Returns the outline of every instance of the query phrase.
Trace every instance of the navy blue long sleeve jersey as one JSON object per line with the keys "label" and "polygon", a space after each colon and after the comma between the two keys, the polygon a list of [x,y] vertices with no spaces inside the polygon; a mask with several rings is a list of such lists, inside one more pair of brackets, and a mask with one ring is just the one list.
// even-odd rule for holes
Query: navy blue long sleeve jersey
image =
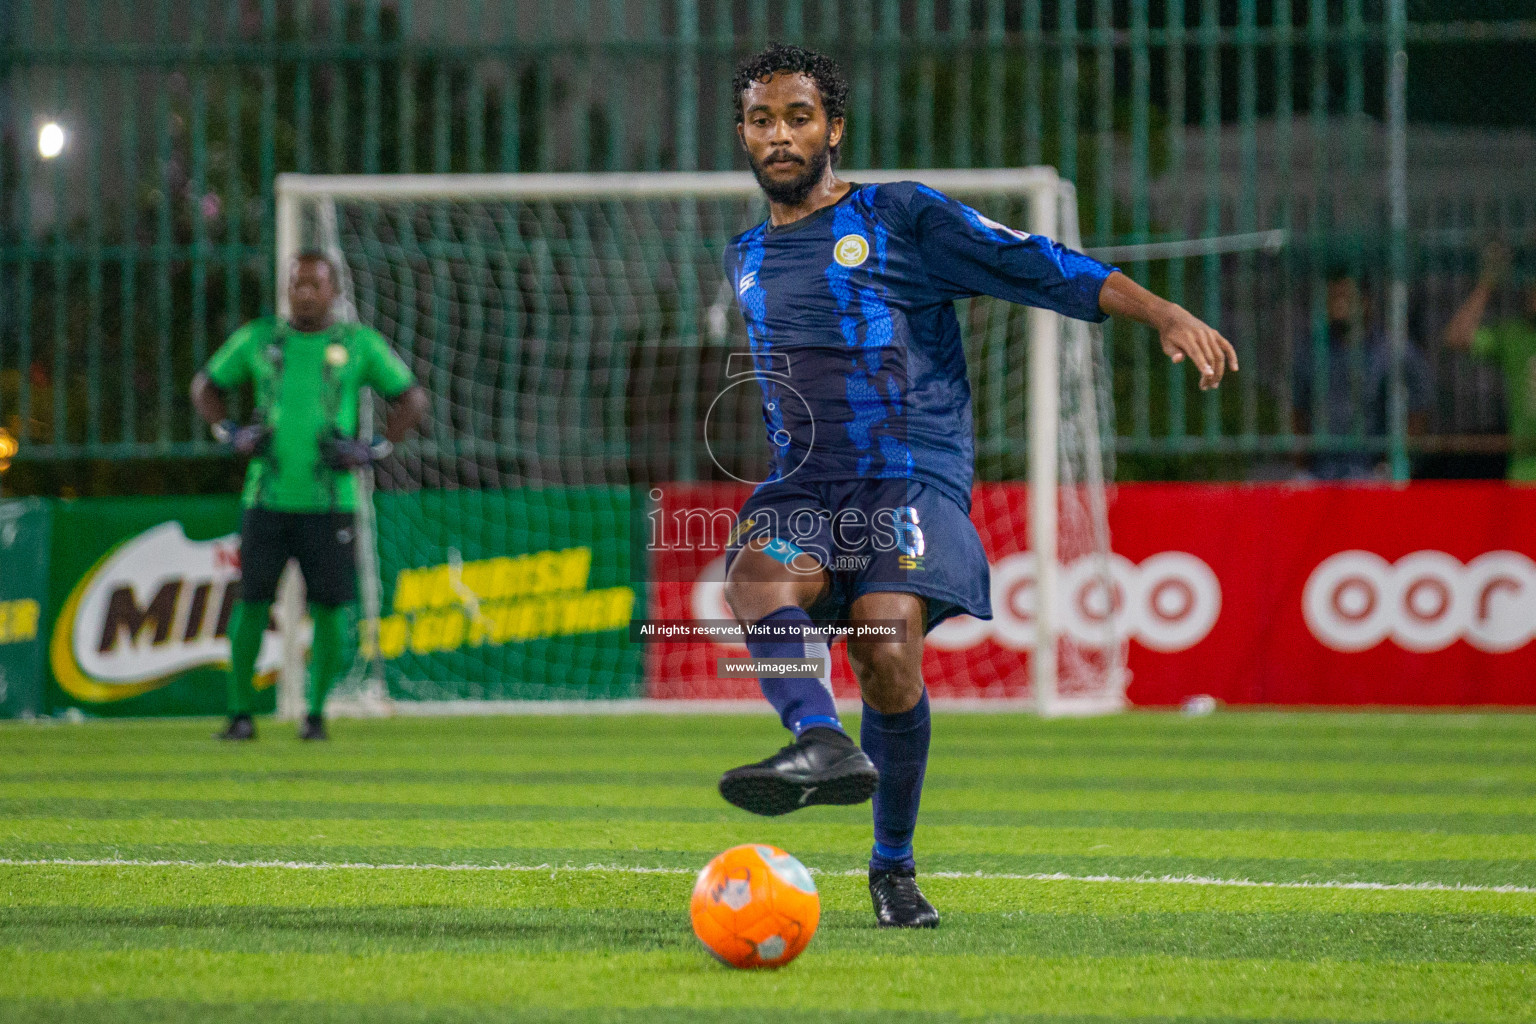
{"label": "navy blue long sleeve jersey", "polygon": [[725,251],[725,269],[736,290],[763,394],[765,423],[773,455],[773,479],[836,480],[907,478],[935,485],[968,508],[973,474],[973,433],[968,379],[954,299],[984,295],[1052,310],[1069,317],[1097,322],[1106,318],[1098,306],[1099,289],[1115,269],[1048,239],[1005,227],[941,193],[914,182],[856,186],[838,203],[780,228],[765,222],[735,237]]}

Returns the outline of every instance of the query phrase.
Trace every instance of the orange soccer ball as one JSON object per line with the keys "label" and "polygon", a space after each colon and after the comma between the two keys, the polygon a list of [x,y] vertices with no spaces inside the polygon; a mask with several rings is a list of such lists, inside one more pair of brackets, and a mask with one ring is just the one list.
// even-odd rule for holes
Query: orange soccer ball
{"label": "orange soccer ball", "polygon": [[690,909],[694,931],[710,952],[723,962],[735,968],[780,967],[790,962],[805,949],[818,927],[820,908],[816,887],[807,869],[793,856],[772,846],[753,844],[730,848],[712,859],[699,874],[692,895]]}

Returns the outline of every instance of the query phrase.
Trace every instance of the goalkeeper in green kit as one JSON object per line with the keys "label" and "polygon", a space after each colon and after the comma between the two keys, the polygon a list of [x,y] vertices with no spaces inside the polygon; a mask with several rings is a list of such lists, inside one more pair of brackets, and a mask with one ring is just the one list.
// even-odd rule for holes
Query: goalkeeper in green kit
{"label": "goalkeeper in green kit", "polygon": [[[252,678],[282,570],[290,558],[296,559],[305,579],[314,636],[309,668],[308,713],[299,737],[309,740],[326,739],[323,710],[326,694],[341,671],[348,607],[356,600],[355,513],[359,498],[355,471],[366,471],[421,421],[427,409],[427,395],[379,333],[361,324],[334,322],[331,311],[337,295],[337,268],[322,252],[304,252],[294,259],[287,285],[289,318],[267,317],[245,324],[224,343],[192,383],[192,401],[219,441],[250,460],[242,499],[240,595],[230,621],[231,665],[228,702],[229,720],[219,739],[254,739]],[[370,386],[389,401],[383,438],[357,438],[362,388]],[[227,394],[248,382],[254,389],[254,413],[249,424],[231,421]]]}

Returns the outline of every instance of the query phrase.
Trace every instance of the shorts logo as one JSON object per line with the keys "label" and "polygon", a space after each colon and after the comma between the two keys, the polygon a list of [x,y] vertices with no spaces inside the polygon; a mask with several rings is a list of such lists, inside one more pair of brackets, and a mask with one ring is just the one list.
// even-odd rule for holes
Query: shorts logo
{"label": "shorts logo", "polygon": [[863,264],[869,256],[869,244],[863,236],[858,234],[848,234],[838,240],[834,249],[834,257],[837,263],[846,268],[854,268]]}
{"label": "shorts logo", "polygon": [[904,571],[919,571],[924,569],[924,557],[926,549],[926,540],[920,524],[920,517],[916,507],[904,506],[893,510],[893,524],[897,534],[898,568]]}
{"label": "shorts logo", "polygon": [[738,522],[729,535],[726,543],[726,547],[734,547],[741,543],[742,539],[757,522],[756,516],[752,516]]}
{"label": "shorts logo", "polygon": [[337,542],[344,545],[351,543],[353,538],[353,534],[351,528],[343,528],[337,531],[336,536]]}

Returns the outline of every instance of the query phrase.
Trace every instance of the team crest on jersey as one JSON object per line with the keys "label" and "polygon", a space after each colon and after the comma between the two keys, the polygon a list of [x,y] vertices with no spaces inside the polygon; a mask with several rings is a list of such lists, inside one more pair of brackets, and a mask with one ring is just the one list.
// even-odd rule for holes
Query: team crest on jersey
{"label": "team crest on jersey", "polygon": [[333,343],[327,346],[325,353],[326,362],[332,367],[339,368],[343,366],[348,362],[349,354],[345,346],[338,343]]}
{"label": "team crest on jersey", "polygon": [[839,239],[835,244],[834,257],[837,263],[848,268],[854,268],[863,264],[869,256],[869,244],[863,236],[858,234],[848,234]]}

